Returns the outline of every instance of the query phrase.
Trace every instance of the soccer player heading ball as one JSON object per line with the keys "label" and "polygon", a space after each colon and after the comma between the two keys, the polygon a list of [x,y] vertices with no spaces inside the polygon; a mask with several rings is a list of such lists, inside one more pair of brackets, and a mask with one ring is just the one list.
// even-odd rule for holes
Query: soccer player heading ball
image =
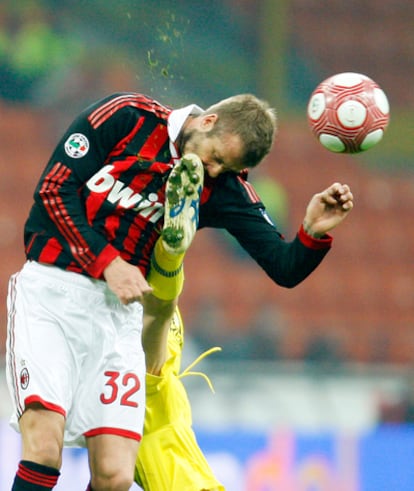
{"label": "soccer player heading ball", "polygon": [[[183,281],[183,259],[197,229],[205,227],[223,228],[232,234],[276,284],[291,288],[304,280],[321,262],[331,247],[332,237],[326,234],[344,220],[353,207],[353,197],[348,185],[337,182],[312,195],[294,240],[286,241],[267,215],[263,204],[247,179],[247,170],[259,164],[271,149],[276,129],[275,113],[266,102],[248,94],[234,96],[217,103],[204,110],[194,104],[178,109],[163,106],[155,100],[138,93],[117,93],[98,101],[87,108],[75,119],[61,138],[47,163],[34,193],[34,202],[25,225],[24,235],[27,263],[10,279],[8,301],[7,377],[14,405],[12,425],[22,433],[22,453],[12,490],[53,490],[60,473],[63,445],[87,446],[91,473],[90,491],[127,491],[132,484],[139,443],[143,438],[146,373],[163,378],[170,355],[167,340]],[[173,460],[167,472],[182,472],[179,459],[161,452]],[[161,490],[162,477],[153,475],[152,489]],[[184,445],[181,449],[191,462],[192,448]],[[213,489],[201,481],[200,488]]]}

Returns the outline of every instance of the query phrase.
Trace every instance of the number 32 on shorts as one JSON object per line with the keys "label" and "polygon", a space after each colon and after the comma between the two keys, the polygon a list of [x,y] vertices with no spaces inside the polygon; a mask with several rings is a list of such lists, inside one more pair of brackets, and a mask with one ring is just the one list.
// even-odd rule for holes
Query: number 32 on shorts
{"label": "number 32 on shorts", "polygon": [[120,379],[120,373],[116,371],[107,371],[103,373],[108,379],[105,386],[110,387],[109,394],[100,393],[100,401],[104,404],[111,404],[117,401],[119,395],[119,403],[123,406],[138,407],[138,403],[132,400],[133,396],[138,392],[141,386],[138,376],[134,373],[125,373]]}

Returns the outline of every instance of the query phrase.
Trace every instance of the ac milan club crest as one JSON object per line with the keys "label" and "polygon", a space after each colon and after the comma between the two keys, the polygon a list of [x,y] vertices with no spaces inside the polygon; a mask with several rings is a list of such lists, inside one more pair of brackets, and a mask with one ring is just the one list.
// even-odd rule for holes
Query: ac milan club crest
{"label": "ac milan club crest", "polygon": [[26,389],[28,387],[29,383],[29,373],[26,367],[21,370],[20,377],[20,384],[22,389]]}

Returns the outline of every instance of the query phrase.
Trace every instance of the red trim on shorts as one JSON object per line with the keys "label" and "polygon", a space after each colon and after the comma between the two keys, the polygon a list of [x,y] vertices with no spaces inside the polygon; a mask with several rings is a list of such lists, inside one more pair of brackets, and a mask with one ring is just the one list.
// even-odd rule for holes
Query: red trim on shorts
{"label": "red trim on shorts", "polygon": [[66,417],[66,412],[62,407],[52,403],[46,401],[36,395],[32,395],[24,399],[24,403],[26,408],[29,404],[37,403],[41,404],[44,408],[58,413],[61,414],[65,417]]}
{"label": "red trim on shorts", "polygon": [[119,428],[107,427],[100,427],[88,431],[84,433],[84,437],[91,437],[99,435],[108,434],[119,436],[136,440],[140,442],[143,436],[139,433]]}

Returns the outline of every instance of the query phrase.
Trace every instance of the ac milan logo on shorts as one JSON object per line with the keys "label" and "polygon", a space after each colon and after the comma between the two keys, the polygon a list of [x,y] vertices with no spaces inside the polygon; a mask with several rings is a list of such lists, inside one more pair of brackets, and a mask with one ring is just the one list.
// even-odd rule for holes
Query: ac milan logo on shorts
{"label": "ac milan logo on shorts", "polygon": [[27,369],[28,368],[23,368],[20,374],[20,384],[22,388],[22,389],[26,389],[28,387],[29,383],[29,373]]}

